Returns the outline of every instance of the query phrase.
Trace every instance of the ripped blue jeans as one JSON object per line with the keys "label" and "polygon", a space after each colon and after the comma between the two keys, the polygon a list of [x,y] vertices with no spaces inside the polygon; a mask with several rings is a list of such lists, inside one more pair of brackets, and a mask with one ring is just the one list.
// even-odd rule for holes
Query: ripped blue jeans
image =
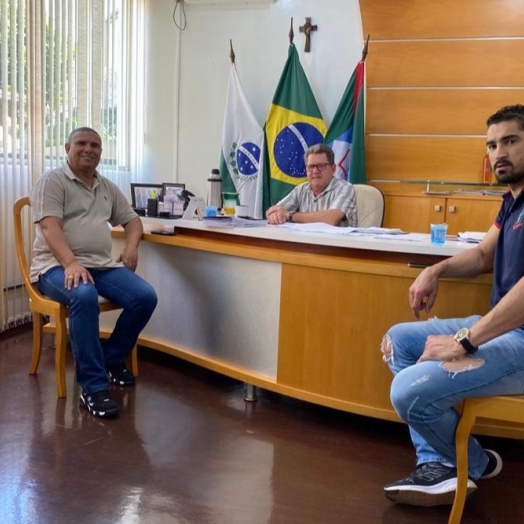
{"label": "ripped blue jeans", "polygon": [[[398,324],[392,327],[385,336],[382,345],[383,358],[395,376],[391,388],[391,401],[396,412],[408,425],[417,456],[417,465],[429,462],[449,462],[456,465],[454,437],[459,415],[454,406],[462,400],[469,397],[520,394],[524,394],[524,329],[520,327],[480,346],[475,354],[459,361],[449,362],[434,361],[416,362],[423,352],[428,335],[454,335],[461,327],[469,328],[479,320],[481,316],[472,316],[467,318],[442,320],[436,319]],[[471,436],[469,444],[469,476],[474,480],[482,476],[488,461],[487,456],[476,439]]]}

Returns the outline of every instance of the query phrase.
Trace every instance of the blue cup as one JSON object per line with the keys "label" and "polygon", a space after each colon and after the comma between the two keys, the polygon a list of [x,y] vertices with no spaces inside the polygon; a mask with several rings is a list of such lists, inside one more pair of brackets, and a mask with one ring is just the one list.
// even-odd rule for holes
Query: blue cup
{"label": "blue cup", "polygon": [[204,217],[215,217],[217,216],[218,208],[217,206],[206,206],[204,212]]}
{"label": "blue cup", "polygon": [[437,224],[431,224],[431,230],[430,228],[431,236],[431,244],[440,246],[445,244],[447,232],[448,225],[445,223],[439,223]]}

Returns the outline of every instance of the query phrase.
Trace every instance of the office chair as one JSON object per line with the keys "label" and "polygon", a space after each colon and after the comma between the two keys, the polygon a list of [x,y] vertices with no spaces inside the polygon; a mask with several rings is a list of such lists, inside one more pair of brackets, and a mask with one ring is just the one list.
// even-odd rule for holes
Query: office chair
{"label": "office chair", "polygon": [[[25,288],[29,297],[29,307],[33,315],[33,346],[29,374],[36,374],[41,356],[43,333],[55,333],[55,370],[58,398],[66,398],[65,360],[68,337],[67,330],[67,321],[68,311],[66,306],[41,294],[35,286],[30,282],[29,273],[29,264],[26,254],[22,214],[26,207],[28,211],[31,204],[29,197],[22,197],[15,202],[13,207],[15,242],[17,257]],[[117,305],[99,296],[100,312],[122,309]],[[135,344],[131,354],[131,367],[134,376],[138,376],[137,349]],[[103,337],[108,333],[102,333]]]}
{"label": "office chair", "polygon": [[354,187],[356,194],[358,217],[358,227],[381,227],[383,222],[384,212],[384,198],[380,190],[372,186],[364,184],[354,184]]}

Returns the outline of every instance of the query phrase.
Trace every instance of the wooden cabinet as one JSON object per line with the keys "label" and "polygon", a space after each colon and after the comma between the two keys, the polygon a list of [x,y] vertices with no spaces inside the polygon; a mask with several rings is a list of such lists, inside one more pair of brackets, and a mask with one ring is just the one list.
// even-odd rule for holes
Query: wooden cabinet
{"label": "wooden cabinet", "polygon": [[414,232],[428,233],[430,223],[441,222],[448,222],[448,234],[454,234],[463,231],[487,231],[494,221],[500,208],[502,201],[501,196],[439,195],[403,195],[385,194],[385,204],[384,227],[399,228],[405,231]]}

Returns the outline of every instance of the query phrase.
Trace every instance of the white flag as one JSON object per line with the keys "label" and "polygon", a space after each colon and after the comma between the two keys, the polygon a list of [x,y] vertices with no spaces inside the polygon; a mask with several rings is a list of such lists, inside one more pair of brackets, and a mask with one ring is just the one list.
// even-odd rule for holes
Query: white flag
{"label": "white flag", "polygon": [[245,96],[237,74],[235,64],[232,64],[229,80],[223,128],[222,151],[220,162],[220,172],[223,179],[223,192],[239,192],[238,200],[241,205],[249,206],[249,216],[260,219],[262,215],[263,149],[264,134]]}

